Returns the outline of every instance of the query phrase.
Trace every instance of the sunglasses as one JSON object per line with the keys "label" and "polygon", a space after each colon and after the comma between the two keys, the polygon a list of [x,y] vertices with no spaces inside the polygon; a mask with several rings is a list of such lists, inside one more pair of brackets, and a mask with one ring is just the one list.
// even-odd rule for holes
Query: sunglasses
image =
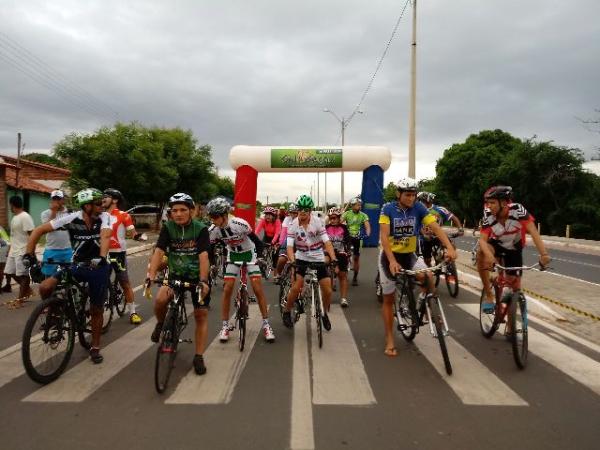
{"label": "sunglasses", "polygon": [[92,203],[94,204],[92,205],[100,207],[104,205],[103,204],[101,200],[100,201],[96,201]]}
{"label": "sunglasses", "polygon": [[311,210],[310,208],[306,208],[304,209],[299,209],[298,212],[308,213],[312,211]]}

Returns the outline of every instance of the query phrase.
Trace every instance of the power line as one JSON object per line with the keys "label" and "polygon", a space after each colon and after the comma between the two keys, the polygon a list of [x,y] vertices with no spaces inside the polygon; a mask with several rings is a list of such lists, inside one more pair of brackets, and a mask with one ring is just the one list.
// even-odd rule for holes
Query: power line
{"label": "power line", "polygon": [[[20,62],[20,68],[23,73],[23,67],[29,70],[29,71],[51,83],[65,94],[77,100],[81,105],[85,105],[84,109],[88,112],[95,111],[91,114],[106,116],[112,119],[118,118],[118,113],[106,103],[79,86],[46,63],[34,54],[4,33],[0,31],[0,45],[6,53],[5,60],[7,55],[13,58],[10,62],[13,66],[17,66],[16,57]],[[40,82],[40,80],[27,73],[28,76],[48,88],[46,84]]]}
{"label": "power line", "polygon": [[351,114],[346,121],[346,124],[349,124],[352,119],[359,111],[362,104],[370,90],[387,54],[393,40],[406,10],[410,0],[406,0],[403,8],[397,20],[390,37],[382,54],[379,60],[375,70],[370,80],[357,105]]}

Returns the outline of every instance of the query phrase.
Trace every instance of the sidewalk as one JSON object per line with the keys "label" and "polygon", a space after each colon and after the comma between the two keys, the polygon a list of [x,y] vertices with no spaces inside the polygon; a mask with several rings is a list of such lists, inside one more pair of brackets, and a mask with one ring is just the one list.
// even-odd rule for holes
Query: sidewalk
{"label": "sidewalk", "polygon": [[[523,289],[532,300],[529,304],[532,314],[552,324],[579,335],[600,345],[600,304],[599,297],[600,289],[597,284],[565,277],[551,272],[527,271],[523,277]],[[470,252],[459,251],[457,262],[461,282],[479,293],[482,286],[478,273],[472,263]]]}

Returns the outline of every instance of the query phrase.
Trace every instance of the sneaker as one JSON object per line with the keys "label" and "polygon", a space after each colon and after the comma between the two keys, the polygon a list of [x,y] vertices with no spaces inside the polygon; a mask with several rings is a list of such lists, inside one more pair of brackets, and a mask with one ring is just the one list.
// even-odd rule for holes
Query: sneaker
{"label": "sneaker", "polygon": [[345,308],[349,306],[349,304],[347,300],[348,299],[342,298],[340,302],[341,307]]}
{"label": "sneaker", "polygon": [[330,331],[331,329],[331,324],[327,314],[323,314],[322,316],[322,320],[323,326],[325,329],[325,330]]}
{"label": "sneaker", "polygon": [[4,292],[8,293],[12,292],[12,288],[10,284],[6,284],[2,287],[1,291]]}
{"label": "sneaker", "polygon": [[289,311],[284,311],[282,315],[283,324],[288,328],[293,328],[293,324],[294,326],[291,316],[291,312]]}
{"label": "sneaker", "polygon": [[155,343],[158,343],[162,329],[162,323],[159,323],[157,322],[153,331],[151,335],[151,341]]}
{"label": "sneaker", "polygon": [[140,315],[136,313],[133,313],[131,314],[129,319],[131,324],[138,325],[142,322],[142,319]]}
{"label": "sneaker", "polygon": [[496,305],[495,304],[493,301],[485,301],[483,302],[482,303],[482,311],[487,314],[492,314],[494,311]]}
{"label": "sneaker", "polygon": [[228,341],[229,339],[230,330],[228,324],[227,326],[223,326],[219,334],[219,339],[221,343],[224,343]]}
{"label": "sneaker", "polygon": [[102,363],[104,357],[100,354],[100,350],[97,348],[91,348],[89,354],[90,354],[90,358],[93,363],[96,364]]}
{"label": "sneaker", "polygon": [[199,355],[197,353],[194,357],[193,362],[194,369],[197,375],[203,375],[205,374],[207,370],[205,364],[204,365],[203,355]]}
{"label": "sneaker", "polygon": [[358,282],[356,278],[353,278],[352,282],[352,286],[358,286]]}
{"label": "sneaker", "polygon": [[274,342],[275,338],[275,336],[271,326],[269,325],[271,324],[266,324],[265,326],[264,324],[263,330],[264,336],[266,341],[272,343],[270,342]]}

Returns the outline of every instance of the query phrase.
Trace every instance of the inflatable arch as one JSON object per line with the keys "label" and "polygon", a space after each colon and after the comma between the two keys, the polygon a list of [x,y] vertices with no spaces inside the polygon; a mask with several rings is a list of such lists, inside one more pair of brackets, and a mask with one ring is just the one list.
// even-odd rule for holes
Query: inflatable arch
{"label": "inflatable arch", "polygon": [[367,246],[377,246],[379,233],[378,217],[383,201],[383,172],[388,169],[391,163],[391,152],[387,147],[373,146],[309,147],[287,146],[252,146],[239,145],[232,147],[229,158],[232,168],[236,170],[234,202],[235,215],[244,218],[254,227],[256,215],[257,180],[259,172],[324,172],[363,171],[361,198],[363,202],[363,210],[369,217],[372,230],[371,236],[363,242]]}

